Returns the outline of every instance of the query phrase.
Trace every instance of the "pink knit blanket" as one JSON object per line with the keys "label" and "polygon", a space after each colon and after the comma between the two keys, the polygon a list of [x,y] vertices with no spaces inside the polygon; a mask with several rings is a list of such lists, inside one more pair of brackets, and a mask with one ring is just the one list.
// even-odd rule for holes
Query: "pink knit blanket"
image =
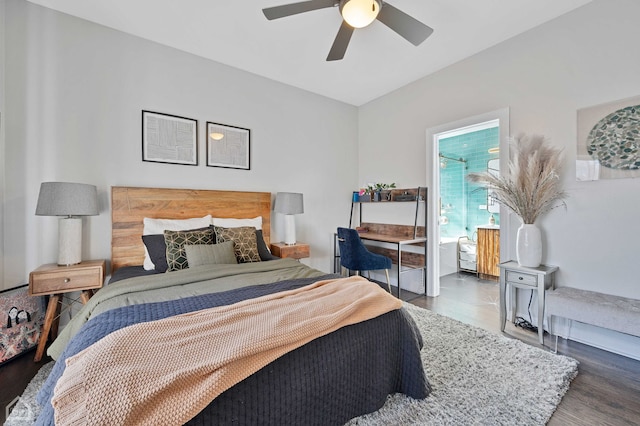
{"label": "pink knit blanket", "polygon": [[183,424],[195,416],[221,393],[286,353],[339,328],[373,318],[401,307],[402,302],[360,276],[340,279],[320,281],[305,287],[247,300],[232,305],[213,308],[159,320],[134,325],[115,331],[66,361],[67,366],[56,386],[53,399],[56,425]]}

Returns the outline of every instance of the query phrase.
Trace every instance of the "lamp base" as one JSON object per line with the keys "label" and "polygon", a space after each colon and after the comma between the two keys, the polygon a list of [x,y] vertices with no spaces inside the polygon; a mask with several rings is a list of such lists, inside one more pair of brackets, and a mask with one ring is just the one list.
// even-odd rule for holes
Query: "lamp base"
{"label": "lamp base", "polygon": [[59,236],[58,259],[58,265],[68,266],[81,263],[82,226],[82,219],[77,217],[68,217],[59,219]]}
{"label": "lamp base", "polygon": [[284,243],[288,245],[292,245],[296,244],[295,220],[295,215],[285,215],[285,232]]}

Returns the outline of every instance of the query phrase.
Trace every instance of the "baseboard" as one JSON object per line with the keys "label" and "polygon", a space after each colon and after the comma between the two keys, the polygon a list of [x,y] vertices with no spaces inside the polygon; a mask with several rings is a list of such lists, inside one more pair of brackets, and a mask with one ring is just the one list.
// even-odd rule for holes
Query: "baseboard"
{"label": "baseboard", "polygon": [[[600,327],[575,321],[571,321],[561,317],[555,317],[552,326],[552,330],[560,337],[632,359],[640,361],[640,338]],[[536,315],[537,309],[535,297],[534,302],[531,307],[532,323],[537,326],[538,320]],[[518,308],[516,315],[528,319],[529,315],[528,311],[521,312]],[[549,331],[549,324],[544,323],[544,330]]]}
{"label": "baseboard", "polygon": [[558,328],[558,332],[561,337],[567,336],[567,339],[580,343],[640,361],[640,338],[626,334],[591,325],[573,321],[568,327],[568,332],[564,333],[566,329],[562,327]]}

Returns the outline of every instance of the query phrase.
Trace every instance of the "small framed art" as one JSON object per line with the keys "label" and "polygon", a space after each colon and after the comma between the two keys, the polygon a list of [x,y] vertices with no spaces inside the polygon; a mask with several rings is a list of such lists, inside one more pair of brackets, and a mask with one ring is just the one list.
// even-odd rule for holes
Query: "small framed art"
{"label": "small framed art", "polygon": [[248,129],[210,122],[207,122],[207,166],[250,170],[250,130]]}
{"label": "small framed art", "polygon": [[197,120],[188,118],[142,110],[142,161],[176,164],[191,165],[198,165],[198,143]]}

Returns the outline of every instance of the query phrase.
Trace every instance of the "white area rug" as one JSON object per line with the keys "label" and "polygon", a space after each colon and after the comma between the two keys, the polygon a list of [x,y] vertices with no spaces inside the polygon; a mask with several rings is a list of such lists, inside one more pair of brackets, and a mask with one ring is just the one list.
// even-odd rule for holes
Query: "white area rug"
{"label": "white area rug", "polygon": [[52,361],[42,366],[36,375],[27,386],[20,399],[14,407],[10,415],[5,422],[5,426],[25,426],[34,424],[40,411],[40,409],[36,401],[36,397],[37,393],[52,369],[55,363]]}
{"label": "white area rug", "polygon": [[404,304],[416,321],[424,340],[422,354],[423,364],[433,391],[425,400],[413,400],[403,395],[394,395],[389,397],[384,407],[378,411],[352,420],[349,425],[545,425],[569,387],[570,382],[578,374],[578,362],[572,358],[554,354],[513,339],[456,321],[424,309]]}
{"label": "white area rug", "polygon": [[[349,425],[508,425],[544,425],[550,418],[577,373],[578,362],[572,358],[553,354],[518,341],[465,324],[409,304],[404,304],[417,323],[425,342],[422,357],[426,372],[433,389],[431,395],[424,400],[414,400],[403,395],[391,395],[383,408],[374,413],[353,419]],[[42,367],[25,391],[5,425],[12,426],[33,424],[39,411],[35,403],[35,394],[48,374],[53,362]]]}

